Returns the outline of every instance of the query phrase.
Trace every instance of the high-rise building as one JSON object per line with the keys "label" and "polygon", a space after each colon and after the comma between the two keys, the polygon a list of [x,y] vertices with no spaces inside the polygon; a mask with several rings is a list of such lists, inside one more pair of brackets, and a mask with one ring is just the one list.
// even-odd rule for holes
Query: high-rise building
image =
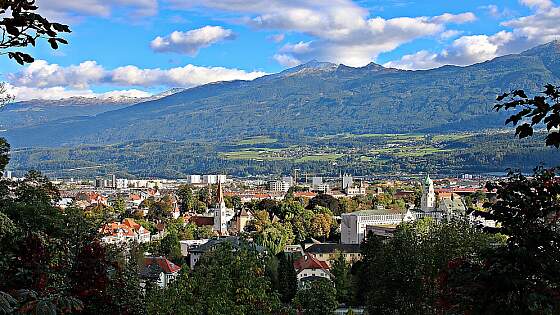
{"label": "high-rise building", "polygon": [[226,179],[227,179],[226,175],[203,175],[202,178],[202,182],[205,184],[217,184],[218,182],[225,183]]}
{"label": "high-rise building", "polygon": [[345,190],[352,187],[353,185],[353,178],[351,175],[345,174],[344,174],[342,178],[342,189]]}
{"label": "high-rise building", "polygon": [[291,183],[286,181],[280,180],[276,181],[270,181],[269,184],[269,188],[271,191],[282,192],[288,192],[289,188],[291,187]]}
{"label": "high-rise building", "polygon": [[201,175],[188,175],[187,178],[187,183],[190,184],[198,184],[202,183],[202,180]]}
{"label": "high-rise building", "polygon": [[319,186],[323,184],[323,178],[321,177],[312,177],[312,187],[313,189],[317,189]]}

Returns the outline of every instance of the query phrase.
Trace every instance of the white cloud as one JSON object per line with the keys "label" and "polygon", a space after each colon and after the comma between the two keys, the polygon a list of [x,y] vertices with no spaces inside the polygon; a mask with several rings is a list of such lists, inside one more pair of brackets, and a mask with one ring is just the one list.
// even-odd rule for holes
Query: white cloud
{"label": "white cloud", "polygon": [[201,48],[207,47],[213,44],[224,40],[233,39],[235,36],[232,30],[226,29],[220,26],[206,26],[201,28],[187,31],[188,32],[174,31],[170,35],[163,37],[157,37],[152,41],[150,45],[153,50],[157,52],[174,52],[195,56]]}
{"label": "white cloud", "polygon": [[301,61],[289,55],[285,54],[275,54],[273,57],[278,63],[286,67],[293,67],[298,65],[302,63]]}
{"label": "white cloud", "polygon": [[164,70],[158,68],[154,69],[142,69],[132,66],[119,67],[111,71],[110,81],[114,84],[149,87],[154,86],[183,87],[190,87],[218,81],[247,80],[251,80],[266,75],[266,73],[257,71],[251,72],[247,72],[243,70],[223,68],[224,67],[203,67],[191,65]]}
{"label": "white cloud", "polygon": [[471,22],[476,18],[474,14],[469,12],[455,15],[447,13],[436,17],[421,17],[409,18],[405,17],[386,19],[379,17],[370,18],[368,10],[349,0],[333,0],[327,1],[305,0],[295,1],[273,0],[194,0],[190,1],[174,0],[167,0],[176,8],[193,9],[215,9],[241,15],[238,20],[245,24],[258,29],[265,29],[300,32],[314,37],[305,51],[295,52],[280,51],[282,58],[274,58],[285,61],[288,53],[292,59],[303,60],[317,59],[327,61],[342,63],[353,66],[364,66],[373,60],[381,53],[393,50],[403,44],[425,36],[432,36],[445,32],[445,24]]}
{"label": "white cloud", "polygon": [[522,3],[534,9],[533,14],[504,22],[500,24],[511,29],[498,32],[492,35],[473,35],[460,37],[452,42],[449,46],[437,53],[422,51],[409,55],[403,56],[400,60],[389,62],[385,65],[405,69],[426,69],[448,64],[463,66],[485,61],[508,54],[521,52],[537,45],[560,39],[560,7],[553,5],[551,1],[521,0]]}
{"label": "white cloud", "polygon": [[93,82],[101,82],[106,74],[106,70],[94,61],[86,61],[79,64],[66,67],[59,66],[58,64],[50,64],[46,61],[42,60],[37,60],[17,73],[7,74],[8,81],[17,86],[22,86],[43,88],[48,87],[63,86],[78,89],[85,89]]}
{"label": "white cloud", "polygon": [[282,33],[273,35],[267,37],[267,39],[277,43],[283,42],[285,38],[285,34]]}
{"label": "white cloud", "polygon": [[[97,95],[91,91],[91,87],[102,85],[114,87],[191,87],[218,81],[251,80],[267,74],[259,71],[248,72],[243,70],[220,67],[205,67],[190,65],[168,69],[142,69],[132,65],[120,67],[110,70],[106,69],[94,61],[86,61],[79,64],[66,67],[55,64],[50,64],[43,60],[38,60],[16,73],[10,73],[5,76],[20,100],[40,97],[57,99],[63,97]],[[134,94],[139,95],[140,90],[125,90],[129,95]],[[118,90],[117,94],[122,95],[124,92]]]}
{"label": "white cloud", "polygon": [[311,46],[311,42],[305,42],[301,41],[295,44],[288,43],[283,46],[280,50],[280,52],[286,52],[298,54],[303,54],[308,53],[312,50]]}
{"label": "white cloud", "polygon": [[440,35],[440,38],[444,40],[448,40],[448,39],[456,37],[464,32],[457,30],[448,30],[444,32],[443,31]]}
{"label": "white cloud", "polygon": [[507,8],[500,9],[496,4],[490,4],[488,5],[480,6],[479,9],[485,10],[491,16],[495,18],[510,17],[515,15],[515,13],[509,9]]}
{"label": "white cloud", "polygon": [[452,23],[461,24],[475,21],[476,20],[476,16],[471,12],[465,12],[467,13],[458,14],[456,15],[448,13],[443,14],[432,18],[431,21],[435,23],[440,24]]}
{"label": "white cloud", "polygon": [[7,88],[9,94],[15,96],[16,101],[25,101],[35,99],[56,100],[74,97],[84,97],[91,98],[95,97],[103,99],[127,97],[128,98],[143,98],[151,96],[153,94],[143,91],[134,89],[124,90],[116,90],[104,93],[96,93],[89,89],[75,89],[63,87],[38,88],[32,87],[16,87],[8,83]]}
{"label": "white cloud", "polygon": [[532,8],[536,8],[540,10],[544,10],[550,8],[554,6],[553,2],[550,0],[520,0],[521,3],[527,6]]}
{"label": "white cloud", "polygon": [[158,13],[158,0],[77,0],[73,1],[65,0],[39,0],[37,4],[39,8],[46,16],[65,19],[71,18],[89,16],[96,16],[107,17],[111,16],[116,9],[122,9],[136,16],[152,16]]}
{"label": "white cloud", "polygon": [[383,66],[389,68],[396,68],[408,70],[417,69],[429,69],[434,68],[441,65],[436,60],[437,54],[424,50],[422,50],[414,54],[405,55],[397,62],[389,62],[384,64]]}

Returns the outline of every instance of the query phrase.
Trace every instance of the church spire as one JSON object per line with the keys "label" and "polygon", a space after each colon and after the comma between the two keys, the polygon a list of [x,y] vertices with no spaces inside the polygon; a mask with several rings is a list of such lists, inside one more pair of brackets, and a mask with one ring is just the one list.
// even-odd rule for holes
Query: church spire
{"label": "church spire", "polygon": [[224,201],[223,191],[222,187],[221,182],[222,181],[218,180],[217,195],[217,202],[218,204],[222,204]]}

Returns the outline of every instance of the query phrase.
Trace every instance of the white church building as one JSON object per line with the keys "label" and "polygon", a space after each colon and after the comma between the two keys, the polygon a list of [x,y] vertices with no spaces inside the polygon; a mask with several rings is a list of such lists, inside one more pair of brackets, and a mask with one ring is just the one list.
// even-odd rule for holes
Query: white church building
{"label": "white church building", "polygon": [[209,213],[213,214],[214,218],[213,231],[220,235],[228,235],[228,229],[230,221],[234,218],[235,213],[233,209],[230,209],[226,207],[224,199],[222,186],[220,181],[218,181],[217,196],[217,201],[214,208],[208,209]]}

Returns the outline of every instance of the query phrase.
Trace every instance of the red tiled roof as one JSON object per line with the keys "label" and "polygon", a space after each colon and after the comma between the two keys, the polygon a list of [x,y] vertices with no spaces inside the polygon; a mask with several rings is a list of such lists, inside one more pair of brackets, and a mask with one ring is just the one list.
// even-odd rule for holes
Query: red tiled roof
{"label": "red tiled roof", "polygon": [[328,264],[326,262],[318,260],[314,255],[310,254],[306,254],[297,260],[293,263],[294,267],[297,271],[300,271],[306,269],[321,269],[328,270],[329,268]]}
{"label": "red tiled roof", "polygon": [[145,266],[149,266],[155,263],[156,264],[166,273],[173,273],[177,272],[182,268],[163,257],[146,257],[144,260],[144,264]]}
{"label": "red tiled roof", "polygon": [[305,197],[312,198],[316,196],[318,194],[311,192],[295,192],[294,195],[296,197]]}
{"label": "red tiled roof", "polygon": [[214,219],[213,217],[201,216],[193,216],[189,218],[189,222],[192,223],[193,223],[198,226],[210,226],[214,224]]}
{"label": "red tiled roof", "polygon": [[135,229],[136,231],[140,230],[141,226],[141,225],[135,222],[134,219],[130,218],[127,218],[123,220],[122,224],[130,227],[131,228]]}

